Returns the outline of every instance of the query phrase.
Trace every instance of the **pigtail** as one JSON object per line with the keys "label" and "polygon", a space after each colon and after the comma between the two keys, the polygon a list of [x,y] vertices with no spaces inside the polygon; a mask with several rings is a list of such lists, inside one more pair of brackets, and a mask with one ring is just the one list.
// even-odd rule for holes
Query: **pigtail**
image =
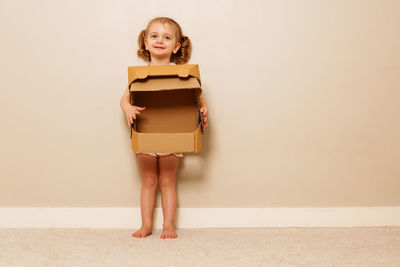
{"label": "pigtail", "polygon": [[150,60],[150,54],[148,50],[146,50],[145,43],[144,41],[146,37],[146,30],[142,30],[139,35],[138,40],[138,44],[139,50],[138,48],[137,54],[140,58],[144,59],[144,60],[149,62]]}
{"label": "pigtail", "polygon": [[182,34],[180,41],[181,45],[180,49],[176,53],[171,56],[171,61],[177,64],[183,64],[188,62],[190,58],[191,54],[191,51],[192,47],[190,39],[186,36],[183,36]]}

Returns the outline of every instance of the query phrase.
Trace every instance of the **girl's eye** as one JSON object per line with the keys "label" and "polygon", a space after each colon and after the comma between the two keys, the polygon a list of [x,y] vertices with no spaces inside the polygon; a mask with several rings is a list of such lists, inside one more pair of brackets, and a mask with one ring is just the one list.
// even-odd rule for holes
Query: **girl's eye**
{"label": "girl's eye", "polygon": [[156,38],[157,36],[158,35],[153,35],[155,34],[151,35],[151,38]]}
{"label": "girl's eye", "polygon": [[172,39],[168,36],[164,37],[169,40]]}

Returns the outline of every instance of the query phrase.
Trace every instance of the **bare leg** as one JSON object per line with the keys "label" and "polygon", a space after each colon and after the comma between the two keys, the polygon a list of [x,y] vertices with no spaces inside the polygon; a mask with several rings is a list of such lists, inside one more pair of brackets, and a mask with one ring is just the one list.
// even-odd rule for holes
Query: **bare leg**
{"label": "bare leg", "polygon": [[153,223],[153,217],[154,209],[156,198],[156,193],[158,182],[157,158],[149,155],[143,154],[137,154],[138,163],[142,179],[141,196],[141,206],[142,226],[139,230],[132,234],[133,237],[143,238],[152,233]]}
{"label": "bare leg", "polygon": [[160,237],[161,239],[170,238],[176,238],[177,236],[175,229],[175,215],[177,204],[176,177],[176,173],[179,161],[179,158],[173,155],[163,156],[159,158],[159,182],[161,191],[162,199],[162,205],[164,218],[163,225],[163,231]]}

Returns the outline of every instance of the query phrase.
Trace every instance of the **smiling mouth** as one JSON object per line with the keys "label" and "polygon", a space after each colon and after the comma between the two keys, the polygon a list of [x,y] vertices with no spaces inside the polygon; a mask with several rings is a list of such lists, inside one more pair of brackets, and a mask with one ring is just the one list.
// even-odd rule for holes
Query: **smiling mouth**
{"label": "smiling mouth", "polygon": [[155,48],[160,49],[166,49],[163,47],[155,46]]}

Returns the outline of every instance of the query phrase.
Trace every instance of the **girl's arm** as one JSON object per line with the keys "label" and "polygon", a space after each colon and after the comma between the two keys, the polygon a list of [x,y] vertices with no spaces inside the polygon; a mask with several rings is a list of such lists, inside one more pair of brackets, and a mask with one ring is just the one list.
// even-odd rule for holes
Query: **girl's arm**
{"label": "girl's arm", "polygon": [[142,111],[146,108],[144,107],[139,107],[131,105],[130,100],[130,96],[129,87],[128,85],[122,96],[120,102],[120,106],[122,110],[125,114],[128,125],[130,128],[133,121],[135,118],[136,120],[136,115],[139,115],[141,111]]}
{"label": "girl's arm", "polygon": [[199,98],[200,106],[200,110],[202,113],[204,125],[204,128],[207,128],[208,126],[207,118],[208,114],[208,107],[204,98],[200,96]]}

